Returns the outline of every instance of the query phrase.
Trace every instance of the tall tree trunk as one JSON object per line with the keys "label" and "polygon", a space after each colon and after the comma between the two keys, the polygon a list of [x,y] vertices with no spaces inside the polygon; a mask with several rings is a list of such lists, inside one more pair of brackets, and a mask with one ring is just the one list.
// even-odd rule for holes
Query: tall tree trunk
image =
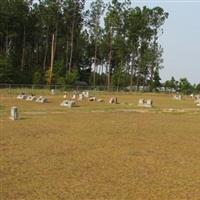
{"label": "tall tree trunk", "polygon": [[69,42],[67,39],[66,46],[65,58],[65,62],[66,74],[67,76],[68,68],[68,63],[69,65],[68,60],[68,56],[69,46]]}
{"label": "tall tree trunk", "polygon": [[54,49],[53,54],[54,52],[54,59],[55,57],[56,52],[57,42],[58,28],[58,22],[56,22],[55,36],[54,41]]}
{"label": "tall tree trunk", "polygon": [[22,43],[23,47],[22,45],[22,51],[21,64],[21,71],[25,70],[24,69],[25,59],[25,47],[26,33],[25,26],[24,24],[23,35],[23,45]]}
{"label": "tall tree trunk", "polygon": [[97,42],[95,42],[95,46],[94,59],[94,66],[93,79],[93,85],[95,88],[96,84],[96,74],[97,60]]}
{"label": "tall tree trunk", "polygon": [[45,44],[46,42],[45,46],[45,50],[43,64],[43,70],[45,73],[46,67],[47,56],[48,50],[48,37],[47,37],[46,41]]}
{"label": "tall tree trunk", "polygon": [[110,37],[109,51],[109,55],[108,70],[107,85],[108,91],[110,88],[111,74],[111,67],[112,53],[112,37]]}
{"label": "tall tree trunk", "polygon": [[51,52],[51,63],[50,67],[49,82],[50,86],[52,82],[53,69],[54,59],[54,51],[55,39],[55,35],[53,32],[52,37]]}
{"label": "tall tree trunk", "polygon": [[153,86],[154,72],[154,67],[156,67],[157,63],[157,53],[156,49],[157,39],[157,30],[155,30],[154,37],[153,45],[154,55],[155,60],[153,60],[150,72],[150,92],[154,91],[153,90]]}
{"label": "tall tree trunk", "polygon": [[71,32],[71,41],[70,45],[71,47],[70,51],[69,66],[69,74],[71,72],[72,64],[73,55],[74,41],[74,33],[75,19],[75,14],[74,12],[73,18]]}
{"label": "tall tree trunk", "polygon": [[5,48],[6,56],[10,55],[9,54],[9,37],[8,26],[7,28],[5,42]]}
{"label": "tall tree trunk", "polygon": [[131,72],[130,83],[130,87],[132,88],[130,88],[132,92],[133,90],[133,76],[134,62],[134,55],[132,52],[131,61]]}
{"label": "tall tree trunk", "polygon": [[139,74],[137,74],[137,78],[136,83],[137,87],[137,91],[139,91]]}

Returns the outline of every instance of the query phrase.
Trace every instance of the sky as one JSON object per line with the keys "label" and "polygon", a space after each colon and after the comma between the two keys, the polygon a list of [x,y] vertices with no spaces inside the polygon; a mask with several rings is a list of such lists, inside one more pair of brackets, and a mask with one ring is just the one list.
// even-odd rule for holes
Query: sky
{"label": "sky", "polygon": [[[160,38],[160,43],[164,50],[163,55],[164,62],[163,64],[164,68],[161,70],[160,74],[163,81],[170,79],[173,75],[177,81],[178,80],[186,76],[191,83],[200,83],[200,0],[151,0],[131,0],[133,7],[137,6],[141,7],[146,6],[151,8],[157,6],[162,7],[165,11],[169,13],[169,16],[165,23],[163,27],[164,33]],[[88,7],[92,0],[86,0],[86,7]],[[103,1],[108,2],[108,0]]]}

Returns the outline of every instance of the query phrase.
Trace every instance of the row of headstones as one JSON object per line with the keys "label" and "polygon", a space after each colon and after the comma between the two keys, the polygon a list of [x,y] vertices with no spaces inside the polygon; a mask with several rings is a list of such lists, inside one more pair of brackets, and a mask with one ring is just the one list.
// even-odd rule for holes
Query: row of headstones
{"label": "row of headstones", "polygon": [[[138,106],[143,107],[149,107],[149,108],[153,106],[153,101],[150,99],[144,100],[146,99],[140,99],[138,103]],[[63,106],[71,108],[71,107],[75,107],[76,105],[75,101],[71,100],[65,100],[59,105]],[[118,104],[118,100],[117,97],[111,97],[109,101],[109,104]]]}
{"label": "row of headstones", "polygon": [[[105,100],[102,99],[98,99],[94,96],[90,96],[89,93],[89,91],[84,91],[80,93],[78,93],[75,91],[74,91],[72,96],[71,99],[71,100],[75,100],[82,101],[85,99],[89,99],[87,100],[92,101],[102,102]],[[67,96],[65,93],[64,98],[67,98]]]}
{"label": "row of headstones", "polygon": [[[144,100],[146,99],[140,99],[138,103],[138,106],[147,107],[152,107],[153,105],[153,101],[150,99]],[[14,120],[18,120],[19,119],[19,115],[18,108],[14,106],[15,107],[11,107],[11,114],[10,119]],[[65,100],[59,105],[64,106],[70,108],[75,107],[76,105],[75,101],[71,100]],[[118,104],[118,102],[117,97],[112,97],[109,101],[110,104]]]}
{"label": "row of headstones", "polygon": [[33,95],[29,95],[21,94],[17,96],[17,99],[20,99],[28,101],[33,101],[39,103],[47,103],[48,101],[48,99],[42,96],[37,97]]}
{"label": "row of headstones", "polygon": [[[75,107],[76,106],[76,102],[73,100],[65,100],[59,105],[63,106],[71,108],[71,107]],[[118,102],[116,97],[112,97],[109,101],[110,104],[117,104]],[[98,99],[95,97],[89,97],[89,101],[92,101],[103,102],[103,99]]]}
{"label": "row of headstones", "polygon": [[[200,95],[197,95],[191,94],[190,97],[195,100],[197,101],[200,100]],[[182,100],[183,99],[182,95],[178,94],[177,94],[172,97],[177,100]]]}
{"label": "row of headstones", "polygon": [[[195,99],[194,103],[198,106],[200,106],[200,95],[195,95],[191,94],[190,97],[191,95],[192,99]],[[177,100],[182,100],[183,99],[182,95],[177,95],[179,94],[175,95],[174,96],[173,98]]]}

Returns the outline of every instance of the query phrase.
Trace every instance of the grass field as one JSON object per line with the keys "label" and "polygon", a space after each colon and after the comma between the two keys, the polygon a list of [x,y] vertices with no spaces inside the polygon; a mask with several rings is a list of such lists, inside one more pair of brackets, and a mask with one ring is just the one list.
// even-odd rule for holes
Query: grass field
{"label": "grass field", "polygon": [[[164,94],[129,93],[94,93],[99,97],[106,100],[102,103],[84,101],[78,103],[78,107],[69,109],[59,106],[63,99],[61,94],[51,96],[46,93],[50,103],[39,104],[22,100],[17,100],[14,92],[10,94],[2,90],[0,102],[1,138],[0,146],[1,154],[0,162],[1,168],[0,174],[1,192],[0,199],[5,200],[130,200],[163,200],[167,199],[188,200],[200,200],[200,110],[188,96],[181,101],[172,99],[172,95]],[[154,103],[154,107],[150,109],[136,107],[139,98],[151,98]],[[10,106],[18,106],[22,120],[16,121],[9,120]],[[107,102],[112,95],[117,96],[120,104],[110,106]]]}

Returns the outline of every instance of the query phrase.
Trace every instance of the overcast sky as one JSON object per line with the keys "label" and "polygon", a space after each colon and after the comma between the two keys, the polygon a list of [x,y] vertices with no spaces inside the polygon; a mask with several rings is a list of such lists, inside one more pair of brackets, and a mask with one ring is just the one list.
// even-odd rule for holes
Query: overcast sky
{"label": "overcast sky", "polygon": [[[143,7],[145,5],[152,8],[152,7],[159,6],[169,13],[169,17],[166,21],[164,27],[164,33],[160,39],[160,43],[164,49],[163,57],[164,59],[164,69],[161,70],[161,75],[162,81],[169,79],[173,76],[177,79],[183,77],[187,77],[190,82],[195,83],[200,83],[200,0],[190,0],[186,1],[174,0],[153,0],[155,1],[147,0],[142,0],[134,1],[132,0],[132,4],[134,7],[137,6]],[[86,8],[88,8],[92,0],[86,0]],[[108,3],[108,0],[104,1]]]}

